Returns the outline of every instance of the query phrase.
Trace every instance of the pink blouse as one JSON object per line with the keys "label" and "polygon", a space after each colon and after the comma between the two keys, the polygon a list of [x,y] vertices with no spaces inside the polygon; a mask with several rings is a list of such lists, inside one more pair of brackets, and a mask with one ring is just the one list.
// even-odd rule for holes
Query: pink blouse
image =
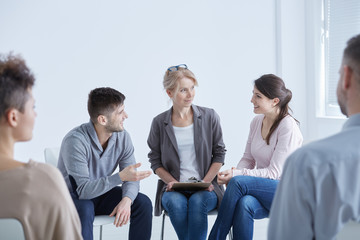
{"label": "pink blouse", "polygon": [[250,125],[250,130],[245,151],[235,170],[233,170],[233,176],[240,175],[244,175],[267,178],[274,179],[280,179],[286,159],[291,153],[302,145],[303,138],[298,125],[294,119],[290,116],[283,118],[278,126],[272,134],[268,145],[261,135],[262,123],[264,116],[263,114],[255,116]]}

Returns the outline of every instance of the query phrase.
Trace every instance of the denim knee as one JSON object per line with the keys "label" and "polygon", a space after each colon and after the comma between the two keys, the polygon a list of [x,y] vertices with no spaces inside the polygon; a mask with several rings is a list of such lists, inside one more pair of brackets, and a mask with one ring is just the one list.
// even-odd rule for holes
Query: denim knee
{"label": "denim knee", "polygon": [[[211,196],[210,194],[206,194],[206,192],[196,192],[198,193],[194,193],[189,199],[189,208],[193,209],[191,210],[195,210],[202,211],[203,209],[206,210],[207,208],[207,202]],[[209,193],[208,191],[207,193]]]}
{"label": "denim knee", "polygon": [[189,200],[188,205],[189,203],[189,208],[192,208],[194,210],[201,210],[201,209],[206,207],[206,199],[204,199],[201,197],[197,195],[192,195]]}
{"label": "denim knee", "polygon": [[247,213],[251,213],[253,212],[253,208],[252,208],[254,201],[253,197],[248,195],[243,196],[241,199],[240,198],[237,204],[239,210],[243,212],[244,211],[249,212]]}
{"label": "denim knee", "polygon": [[232,177],[229,182],[226,189],[233,188],[233,187],[237,187],[241,186],[241,185],[243,181],[242,181],[244,176],[234,176],[236,177]]}
{"label": "denim knee", "polygon": [[239,190],[239,191],[242,195],[246,195],[246,194],[248,191],[248,184],[252,182],[254,179],[255,178],[251,176],[247,176],[239,175],[241,176],[236,176],[232,178],[231,179],[229,182],[226,190]]}
{"label": "denim knee", "polygon": [[186,197],[181,193],[177,192],[165,192],[163,195],[162,200],[162,204],[164,208],[168,211],[185,212],[183,211],[187,212],[188,205],[188,201]]}

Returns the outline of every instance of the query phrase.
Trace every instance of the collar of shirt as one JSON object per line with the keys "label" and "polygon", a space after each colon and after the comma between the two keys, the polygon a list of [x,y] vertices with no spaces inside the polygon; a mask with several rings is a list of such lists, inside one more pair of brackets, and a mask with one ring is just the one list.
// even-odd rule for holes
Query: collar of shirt
{"label": "collar of shirt", "polygon": [[351,116],[350,116],[343,126],[342,130],[343,130],[356,126],[360,126],[360,113],[356,114],[355,114]]}

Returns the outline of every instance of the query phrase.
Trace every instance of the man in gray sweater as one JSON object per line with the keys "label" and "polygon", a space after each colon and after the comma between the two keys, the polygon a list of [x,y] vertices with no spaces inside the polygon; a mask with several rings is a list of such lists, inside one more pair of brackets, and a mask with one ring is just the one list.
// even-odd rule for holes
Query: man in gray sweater
{"label": "man in gray sweater", "polygon": [[[93,223],[95,215],[106,215],[115,216],[114,224],[118,227],[126,224],[130,221],[129,239],[150,239],[151,235],[152,215],[152,202],[146,195],[139,193],[139,181],[149,176],[152,171],[135,171],[141,164],[135,162],[134,149],[128,132],[124,130],[123,123],[128,116],[124,109],[125,96],[113,88],[96,88],[90,92],[88,102],[88,110],[90,117],[90,122],[80,125],[69,132],[63,139],[60,151],[58,166],[64,177],[78,212],[81,222],[83,239],[88,240],[93,240]],[[114,172],[118,166],[119,172]]]}

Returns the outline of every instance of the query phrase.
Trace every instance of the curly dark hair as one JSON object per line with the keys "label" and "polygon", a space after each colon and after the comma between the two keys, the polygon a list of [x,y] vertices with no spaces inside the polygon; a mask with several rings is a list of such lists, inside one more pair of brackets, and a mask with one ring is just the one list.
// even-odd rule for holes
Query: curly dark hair
{"label": "curly dark hair", "polygon": [[30,98],[29,90],[33,87],[35,80],[34,76],[30,69],[27,66],[23,58],[19,55],[14,55],[10,53],[6,55],[0,53],[0,118],[6,115],[6,114],[10,109],[14,108],[20,111],[20,112],[24,112],[24,108],[26,101]]}

